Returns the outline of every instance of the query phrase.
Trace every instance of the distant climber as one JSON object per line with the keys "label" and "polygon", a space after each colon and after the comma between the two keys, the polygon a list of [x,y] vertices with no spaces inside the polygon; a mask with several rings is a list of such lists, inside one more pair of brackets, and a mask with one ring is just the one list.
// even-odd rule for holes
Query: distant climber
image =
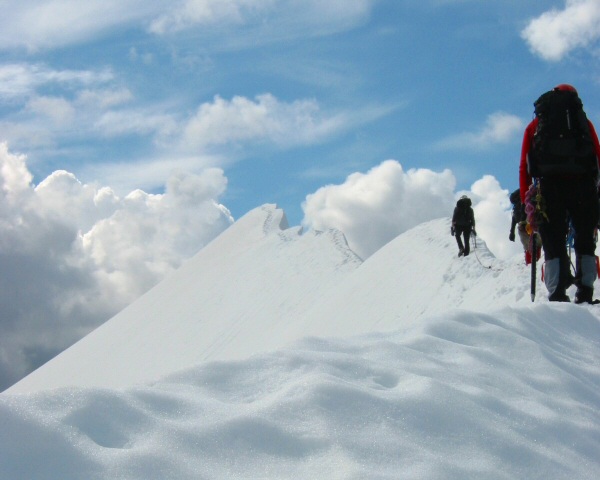
{"label": "distant climber", "polygon": [[471,233],[476,236],[474,212],[473,212],[471,199],[464,195],[463,194],[457,202],[452,219],[451,234],[456,237],[456,239],[459,249],[458,257],[468,256],[470,252],[470,239]]}
{"label": "distant climber", "polygon": [[587,118],[577,91],[572,85],[562,84],[540,96],[534,104],[535,117],[525,130],[522,146],[519,173],[521,202],[525,204],[527,197],[534,200],[525,206],[533,213],[541,236],[545,257],[545,281],[550,301],[567,302],[571,301],[566,291],[573,281],[570,272],[570,259],[568,255],[566,241],[569,218],[574,232],[574,247],[576,256],[575,283],[577,287],[575,303],[593,303],[593,286],[597,277],[594,234],[598,223],[599,212],[597,182],[599,170],[600,146],[594,126]]}
{"label": "distant climber", "polygon": [[[527,223],[527,217],[524,204],[521,202],[520,189],[516,189],[509,197],[512,205],[512,218],[509,236],[509,240],[513,242],[515,241],[515,227],[518,233],[519,239],[523,247],[525,256],[525,261],[526,265],[531,264],[532,256],[530,246],[530,241],[531,233],[530,228]],[[536,259],[539,259],[541,255],[541,240],[539,233],[535,232],[534,236],[536,244]]]}

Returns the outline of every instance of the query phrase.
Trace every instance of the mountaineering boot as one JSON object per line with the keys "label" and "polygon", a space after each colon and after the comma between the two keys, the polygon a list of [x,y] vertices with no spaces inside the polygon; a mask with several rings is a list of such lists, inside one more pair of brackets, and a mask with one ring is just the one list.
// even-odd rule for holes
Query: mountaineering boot
{"label": "mountaineering boot", "polygon": [[583,302],[593,304],[593,287],[590,287],[582,285],[578,287],[575,297],[575,303],[578,304],[585,303]]}
{"label": "mountaineering boot", "polygon": [[597,277],[597,268],[595,255],[578,255],[576,259],[576,280],[577,290],[575,298],[575,303],[579,304],[584,303],[594,304],[599,302],[593,300],[593,285]]}
{"label": "mountaineering boot", "polygon": [[561,258],[553,258],[546,261],[545,266],[546,264],[544,281],[549,294],[548,300],[552,302],[570,302],[570,298],[566,295],[566,285],[564,277],[564,273],[561,272]]}
{"label": "mountaineering boot", "polygon": [[597,271],[596,259],[595,255],[577,255],[576,260],[576,267],[575,284],[578,286],[582,286],[593,287],[593,285],[598,276]]}
{"label": "mountaineering boot", "polygon": [[570,264],[570,259],[567,255],[560,257],[560,273],[559,277],[560,285],[564,286],[565,290],[575,283],[575,278],[571,272]]}
{"label": "mountaineering boot", "polygon": [[570,298],[569,297],[563,289],[557,289],[556,291],[551,294],[547,299],[551,302],[570,302]]}
{"label": "mountaineering boot", "polygon": [[462,257],[465,251],[465,247],[463,244],[460,234],[457,234],[455,238],[456,238],[457,245],[459,249],[458,257]]}

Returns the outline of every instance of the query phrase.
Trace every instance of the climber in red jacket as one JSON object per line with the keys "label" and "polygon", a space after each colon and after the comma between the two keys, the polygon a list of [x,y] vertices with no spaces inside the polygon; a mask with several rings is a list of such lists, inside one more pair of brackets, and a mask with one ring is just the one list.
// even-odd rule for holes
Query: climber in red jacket
{"label": "climber in red jacket", "polygon": [[[592,303],[593,287],[597,274],[595,251],[595,232],[599,221],[598,176],[600,169],[600,144],[594,126],[586,117],[576,89],[572,85],[562,84],[543,95],[535,102],[536,118],[526,127],[522,145],[519,173],[519,180],[521,201],[525,204],[526,196],[534,177],[539,180],[538,186],[541,196],[539,229],[545,256],[545,281],[550,301],[571,301],[565,290],[574,282],[577,286],[575,303]],[[566,243],[569,221],[575,233],[574,246],[576,257],[576,277],[571,276]],[[580,150],[566,153],[571,148]]]}

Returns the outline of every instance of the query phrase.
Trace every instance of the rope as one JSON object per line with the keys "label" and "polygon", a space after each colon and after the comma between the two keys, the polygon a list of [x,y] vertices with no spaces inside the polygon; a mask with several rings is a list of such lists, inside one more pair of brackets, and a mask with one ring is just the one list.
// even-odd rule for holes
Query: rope
{"label": "rope", "polygon": [[503,269],[495,268],[492,267],[492,265],[487,266],[482,263],[477,253],[477,236],[473,235],[471,241],[472,239],[473,250],[475,254],[475,256],[478,262],[483,268],[488,269],[494,271],[503,271]]}

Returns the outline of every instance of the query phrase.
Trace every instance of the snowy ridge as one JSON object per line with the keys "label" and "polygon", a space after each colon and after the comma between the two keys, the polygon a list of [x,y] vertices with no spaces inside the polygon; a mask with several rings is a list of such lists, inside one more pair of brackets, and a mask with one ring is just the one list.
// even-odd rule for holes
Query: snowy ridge
{"label": "snowy ridge", "polygon": [[[501,261],[491,254],[482,239],[475,239],[471,255],[458,259],[456,241],[450,234],[450,219],[444,218],[421,224],[391,241],[367,260],[329,295],[322,297],[305,316],[304,320],[295,324],[299,331],[297,335],[352,335],[381,330],[392,330],[409,326],[420,321],[425,316],[449,311],[453,307],[485,312],[505,306],[530,305],[529,287],[530,271],[520,256],[509,261]],[[537,300],[542,303],[547,301],[541,294]],[[349,324],[347,318],[352,318],[353,322]]]}
{"label": "snowy ridge", "polygon": [[271,204],[250,212],[174,274],[93,333],[0,396],[0,478],[54,479],[203,480],[257,479],[430,480],[510,480],[527,478],[595,480],[600,477],[600,309],[596,306],[547,303],[542,286],[535,304],[529,301],[529,271],[520,255],[509,261],[496,260],[480,238],[472,255],[458,259],[456,243],[449,233],[449,219],[433,220],[401,235],[362,263],[346,245],[341,231],[299,233],[299,228],[285,228],[283,212]]}
{"label": "snowy ridge", "polygon": [[320,293],[334,287],[360,264],[360,260],[348,247],[340,234],[335,232],[299,234],[299,228],[288,228],[284,213],[274,205],[266,205],[248,213],[171,276],[89,335],[6,391],[14,393],[34,391],[71,385],[86,386],[120,387],[153,380],[177,370],[190,367],[201,361],[244,358],[249,355],[278,348],[297,338],[288,333],[291,316],[300,317]]}
{"label": "snowy ridge", "polygon": [[285,230],[289,228],[287,218],[283,210],[277,208],[276,204],[266,204],[258,209],[260,212],[265,214],[265,218],[263,226],[263,231],[265,235],[271,233],[272,231]]}

